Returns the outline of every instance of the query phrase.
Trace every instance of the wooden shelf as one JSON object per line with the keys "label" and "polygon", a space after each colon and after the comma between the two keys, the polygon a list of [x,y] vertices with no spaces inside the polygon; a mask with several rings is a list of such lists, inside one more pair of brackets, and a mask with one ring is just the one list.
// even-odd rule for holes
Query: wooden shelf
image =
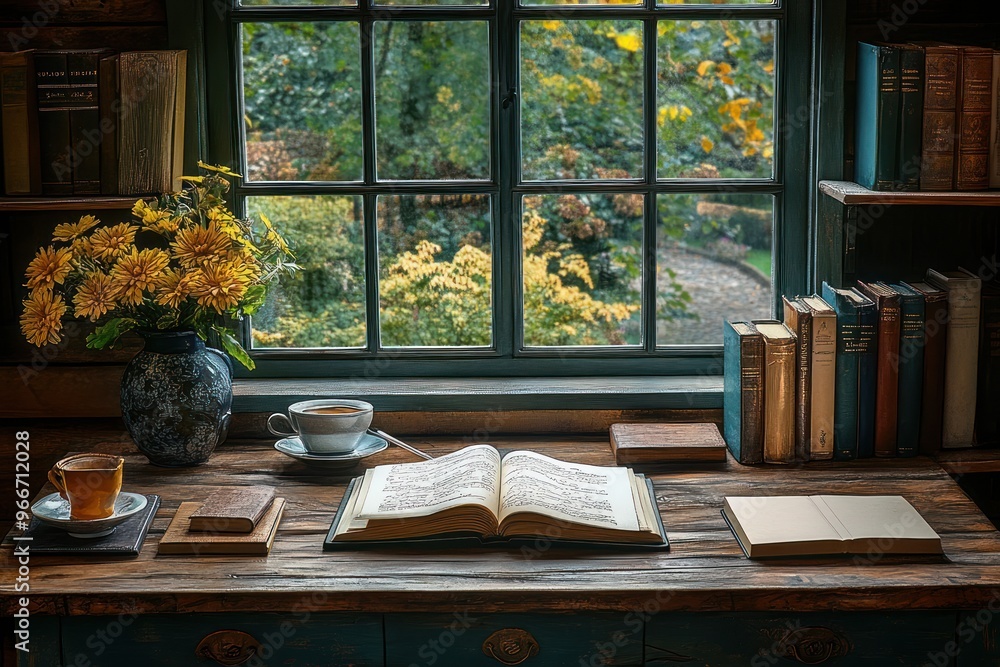
{"label": "wooden shelf", "polygon": [[954,475],[977,473],[983,473],[1000,472],[1000,449],[992,448],[969,448],[942,451],[933,457],[936,462],[948,472]]}
{"label": "wooden shelf", "polygon": [[887,192],[873,191],[849,181],[820,181],[819,188],[821,192],[846,205],[871,205],[875,204],[890,205],[935,206],[966,206],[987,207],[1000,206],[1000,191],[952,192]]}
{"label": "wooden shelf", "polygon": [[0,197],[0,212],[7,211],[13,212],[22,211],[77,211],[106,210],[130,210],[139,196],[79,196],[75,197]]}

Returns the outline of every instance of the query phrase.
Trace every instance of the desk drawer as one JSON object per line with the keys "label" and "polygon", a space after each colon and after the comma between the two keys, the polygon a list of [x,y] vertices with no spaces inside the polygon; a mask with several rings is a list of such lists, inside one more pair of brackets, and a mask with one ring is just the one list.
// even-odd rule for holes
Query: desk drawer
{"label": "desk drawer", "polygon": [[[759,614],[671,613],[654,616],[648,622],[645,638],[646,665],[689,665],[701,667],[793,667],[797,665],[812,665],[862,667],[914,667],[928,663],[928,656],[942,651],[954,637],[955,615],[947,612],[853,612],[826,614],[807,613]],[[935,667],[948,667],[953,663],[946,660]]]}
{"label": "desk drawer", "polygon": [[178,665],[206,666],[243,664],[248,667],[281,666],[309,667],[383,666],[383,642],[381,616],[315,614],[308,616],[303,612],[284,613],[131,615],[64,618],[62,624],[63,664],[84,667],[135,665],[139,667],[174,667]]}
{"label": "desk drawer", "polygon": [[541,614],[480,614],[462,611],[450,614],[407,614],[386,616],[386,664],[395,667],[493,667],[518,664],[527,667],[621,665],[637,667],[642,664],[642,622],[637,616],[624,613],[575,615]]}

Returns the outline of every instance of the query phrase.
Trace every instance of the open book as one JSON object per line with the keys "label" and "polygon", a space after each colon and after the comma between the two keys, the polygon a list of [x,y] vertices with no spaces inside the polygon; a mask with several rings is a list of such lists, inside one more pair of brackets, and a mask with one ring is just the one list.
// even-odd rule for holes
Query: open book
{"label": "open book", "polygon": [[605,467],[568,463],[529,451],[514,451],[503,456],[491,445],[473,445],[434,460],[375,467],[353,481],[346,494],[324,546],[333,550],[338,543],[384,542],[472,536],[483,542],[505,541],[543,537],[551,541],[619,543],[665,547],[667,543],[649,481],[627,468]]}
{"label": "open book", "polygon": [[748,557],[792,556],[846,554],[941,554],[942,550],[940,537],[902,496],[867,496],[826,495],[822,496],[783,496],[725,497],[723,514]]}

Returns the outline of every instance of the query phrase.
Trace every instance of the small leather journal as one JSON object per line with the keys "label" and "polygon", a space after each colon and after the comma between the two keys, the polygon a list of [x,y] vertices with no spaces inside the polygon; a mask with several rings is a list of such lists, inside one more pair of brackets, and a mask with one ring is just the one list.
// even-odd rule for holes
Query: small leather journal
{"label": "small leather journal", "polygon": [[198,531],[244,533],[252,532],[273,502],[275,494],[273,486],[248,486],[230,487],[214,491],[198,509],[191,514],[189,530]]}

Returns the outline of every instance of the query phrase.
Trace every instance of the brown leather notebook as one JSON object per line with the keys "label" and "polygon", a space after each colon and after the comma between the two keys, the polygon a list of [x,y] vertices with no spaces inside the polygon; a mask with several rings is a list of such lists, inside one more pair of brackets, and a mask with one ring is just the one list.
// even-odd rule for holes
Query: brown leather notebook
{"label": "brown leather notebook", "polygon": [[963,47],[959,71],[956,129],[955,187],[957,191],[975,190],[985,190],[989,188],[989,148],[992,105],[992,82],[993,52],[990,48]]}
{"label": "brown leather notebook", "polygon": [[889,288],[873,283],[858,282],[858,290],[875,302],[878,314],[877,345],[876,415],[875,419],[875,455],[879,457],[895,457],[897,449],[898,384],[900,328],[900,295]]}
{"label": "brown leather notebook", "polygon": [[248,533],[252,531],[271,505],[275,495],[274,487],[258,485],[256,486],[239,486],[222,488],[210,494],[203,504],[191,515],[190,530],[197,531]]}
{"label": "brown leather notebook", "polygon": [[620,465],[684,462],[718,462],[726,460],[726,444],[714,423],[620,423],[610,426],[610,442],[616,461]]}
{"label": "brown leather notebook", "polygon": [[275,498],[269,510],[257,525],[253,532],[245,534],[223,533],[209,533],[190,530],[190,516],[201,504],[196,502],[186,502],[181,504],[158,545],[158,554],[217,555],[267,555],[272,547],[285,504],[285,498]]}
{"label": "brown leather notebook", "polygon": [[946,191],[954,189],[955,141],[958,70],[961,51],[955,46],[929,43],[925,47],[925,90],[923,116],[923,129],[920,189],[926,191]]}
{"label": "brown leather notebook", "polygon": [[942,448],[944,388],[948,311],[948,292],[924,282],[903,283],[923,295],[925,300],[924,355],[924,369],[921,406],[921,419],[919,441],[919,453],[924,456],[938,453]]}

